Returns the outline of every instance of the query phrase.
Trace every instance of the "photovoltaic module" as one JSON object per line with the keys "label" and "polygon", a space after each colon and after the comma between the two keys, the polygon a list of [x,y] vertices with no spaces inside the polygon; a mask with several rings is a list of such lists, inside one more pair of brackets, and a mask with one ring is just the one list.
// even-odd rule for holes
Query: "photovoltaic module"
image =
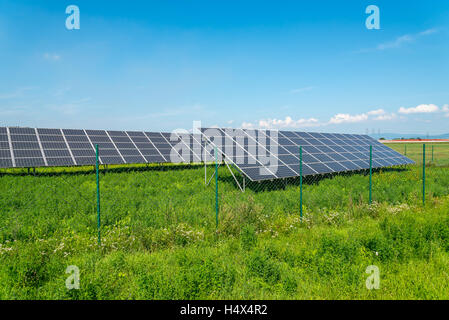
{"label": "photovoltaic module", "polygon": [[121,131],[0,127],[0,168],[27,167],[75,166],[92,165],[96,163],[96,144],[99,148],[99,160],[101,164],[177,163],[196,163],[214,161],[214,148],[218,151],[219,160],[231,163],[252,181],[300,176],[300,147],[302,147],[302,176],[369,169],[370,145],[372,149],[372,166],[375,168],[411,164],[415,162],[366,135],[284,131],[211,128],[203,128],[196,134],[134,131]]}

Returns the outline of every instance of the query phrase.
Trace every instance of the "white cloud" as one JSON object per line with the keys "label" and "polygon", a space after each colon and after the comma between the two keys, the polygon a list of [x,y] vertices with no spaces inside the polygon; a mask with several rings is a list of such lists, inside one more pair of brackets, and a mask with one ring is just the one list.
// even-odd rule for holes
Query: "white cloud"
{"label": "white cloud", "polygon": [[415,39],[413,36],[409,35],[404,35],[397,38],[393,41],[380,44],[377,47],[378,50],[383,50],[393,48],[397,48],[401,46],[402,44],[407,43],[413,42]]}
{"label": "white cloud", "polygon": [[438,30],[437,28],[431,28],[433,29],[429,29],[422,32],[418,33],[419,36],[423,36],[433,34],[439,31]]}
{"label": "white cloud", "polygon": [[290,128],[307,127],[311,127],[319,125],[319,121],[318,120],[314,118],[293,120],[290,116],[287,116],[284,120],[280,119],[274,119],[260,120],[258,124],[260,128],[264,128],[268,129],[273,128]]}
{"label": "white cloud", "polygon": [[309,87],[305,87],[291,90],[290,93],[294,94],[299,93],[300,93],[313,90],[316,87],[312,86],[307,86]]}
{"label": "white cloud", "polygon": [[314,118],[304,119],[303,118],[296,120],[292,119],[289,115],[283,119],[265,119],[257,121],[257,125],[253,123],[245,122],[242,123],[242,127],[247,129],[256,128],[266,129],[281,128],[290,128],[311,127],[315,127],[321,125],[318,120]]}
{"label": "white cloud", "polygon": [[449,105],[447,104],[446,104],[442,107],[442,111],[446,114],[443,116],[448,117],[449,117]]}
{"label": "white cloud", "polygon": [[247,122],[243,122],[241,126],[243,129],[252,129],[254,128],[254,124]]}
{"label": "white cloud", "polygon": [[397,115],[394,113],[390,113],[392,114],[383,114],[378,116],[373,119],[373,120],[378,121],[388,121],[393,120],[397,118]]}
{"label": "white cloud", "polygon": [[43,55],[44,59],[53,61],[57,61],[61,59],[61,56],[59,54],[51,53],[46,53]]}
{"label": "white cloud", "polygon": [[340,113],[332,117],[329,121],[330,124],[352,123],[360,122],[368,120],[368,114],[361,114],[357,115],[343,114]]}
{"label": "white cloud", "polygon": [[243,122],[241,127],[249,129],[261,128],[265,129],[286,128],[297,128],[316,127],[330,125],[335,125],[347,123],[356,123],[370,120],[381,121],[389,121],[397,118],[397,115],[393,113],[388,113],[383,109],[379,109],[373,110],[364,113],[353,115],[340,113],[333,116],[326,123],[315,118],[304,119],[304,118],[296,120],[289,116],[286,116],[285,119],[264,119],[253,123],[249,122]]}
{"label": "white cloud", "polygon": [[6,116],[4,117],[11,116],[15,116],[28,114],[29,116],[30,112],[30,108],[29,107],[21,106],[13,106],[15,107],[5,108],[2,107],[1,111],[0,109],[0,116]]}
{"label": "white cloud", "polygon": [[388,113],[383,109],[375,109],[377,110],[372,110],[365,113],[358,114],[354,115],[341,113],[334,116],[330,119],[328,123],[331,124],[354,123],[356,123],[370,120],[381,121],[389,121],[395,119],[397,116],[393,113]]}
{"label": "white cloud", "polygon": [[63,104],[53,105],[49,105],[49,109],[57,112],[61,114],[66,116],[70,116],[75,115],[81,113],[85,108],[87,103],[88,104],[92,99],[89,97],[81,99],[74,101],[68,102]]}
{"label": "white cloud", "polygon": [[367,115],[371,115],[375,116],[378,115],[376,116],[384,115],[386,113],[385,110],[381,109],[376,109],[378,110],[374,110],[367,112]]}
{"label": "white cloud", "polygon": [[72,89],[70,88],[72,87],[67,86],[65,87],[63,87],[56,90],[53,94],[54,97],[58,97],[63,96]]}
{"label": "white cloud", "polygon": [[16,98],[23,97],[25,92],[35,89],[35,87],[21,87],[12,92],[4,93],[0,93],[0,99],[11,99]]}
{"label": "white cloud", "polygon": [[402,47],[403,45],[412,43],[418,40],[419,38],[428,36],[437,33],[439,30],[435,28],[431,28],[433,29],[429,29],[413,34],[407,34],[400,36],[393,40],[378,44],[375,48],[358,50],[359,53],[371,52],[374,50],[379,50],[381,51],[390,49],[394,49]]}
{"label": "white cloud", "polygon": [[141,115],[138,116],[139,119],[145,118],[164,117],[175,117],[194,114],[203,114],[207,112],[203,106],[203,105],[198,104],[195,104],[191,105],[187,105],[180,107],[169,108],[163,109],[158,112],[152,112],[147,114]]}
{"label": "white cloud", "polygon": [[402,114],[408,114],[427,113],[434,113],[439,111],[439,107],[433,104],[422,104],[415,107],[409,108],[407,108],[401,107],[398,112]]}

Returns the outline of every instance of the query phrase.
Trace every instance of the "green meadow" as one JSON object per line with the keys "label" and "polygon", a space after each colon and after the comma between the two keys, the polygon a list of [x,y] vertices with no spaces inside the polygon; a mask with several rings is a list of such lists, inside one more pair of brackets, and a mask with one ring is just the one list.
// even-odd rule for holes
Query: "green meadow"
{"label": "green meadow", "polygon": [[[449,169],[441,158],[446,151],[438,144],[438,166],[429,162],[426,171],[426,202],[423,206],[422,169],[420,165],[394,169],[376,170],[373,175],[373,204],[369,204],[369,176],[364,172],[305,179],[303,191],[304,208],[302,220],[299,211],[299,184],[297,179],[277,182],[249,183],[244,193],[240,192],[227,168],[219,168],[218,189],[219,210],[216,224],[214,178],[208,187],[204,182],[204,166],[137,166],[130,168],[110,167],[100,173],[101,245],[98,244],[96,182],[93,168],[38,169],[34,175],[20,170],[0,172],[0,299],[448,299],[447,281],[449,274]],[[76,265],[80,271],[80,289],[67,290],[66,285],[66,267]],[[369,275],[365,271],[372,264],[380,269],[380,289],[367,290],[365,283]],[[419,157],[419,146],[409,144],[406,152],[416,161]],[[391,145],[399,152],[403,144]]]}
{"label": "green meadow", "polygon": [[[449,143],[443,142],[428,142],[430,143],[425,142],[426,164],[449,165]],[[385,145],[410,158],[416,162],[422,164],[423,162],[423,143],[388,143]]]}

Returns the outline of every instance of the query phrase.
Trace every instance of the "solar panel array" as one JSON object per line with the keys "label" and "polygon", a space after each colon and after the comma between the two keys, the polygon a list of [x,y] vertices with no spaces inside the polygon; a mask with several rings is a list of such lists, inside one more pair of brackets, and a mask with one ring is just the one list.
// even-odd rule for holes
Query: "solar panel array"
{"label": "solar panel array", "polygon": [[[170,162],[201,162],[201,143],[197,144],[192,135],[187,135],[187,139],[180,134],[156,132],[120,131],[61,129],[9,128],[0,127],[0,167],[4,168],[15,167],[71,166],[92,165],[96,163],[96,155],[95,146],[99,145],[100,153],[99,162],[103,164],[165,163]],[[175,150],[179,143],[187,150]]]}
{"label": "solar panel array", "polygon": [[248,177],[254,181],[293,177],[300,175],[299,147],[302,146],[302,157],[303,161],[302,170],[303,177],[309,175],[369,169],[370,147],[373,146],[373,168],[386,167],[413,163],[413,161],[366,135],[315,133],[284,131],[275,131],[232,129],[223,129],[211,128],[202,130],[204,137],[216,146],[220,154],[224,154],[228,160],[236,166]]}
{"label": "solar panel array", "polygon": [[340,134],[300,132],[210,128],[201,130],[200,134],[182,134],[157,132],[88,130],[69,129],[9,128],[0,127],[0,168],[17,167],[70,166],[92,165],[96,163],[95,145],[99,146],[100,154],[99,160],[101,164],[169,163],[177,162],[190,163],[200,162],[207,157],[206,161],[213,160],[213,148],[217,147],[221,161],[222,155],[252,181],[256,181],[299,176],[299,146],[303,148],[303,163],[302,170],[303,176],[365,169],[369,168],[369,147],[373,146],[373,168],[410,164],[414,162],[406,157],[366,135]]}

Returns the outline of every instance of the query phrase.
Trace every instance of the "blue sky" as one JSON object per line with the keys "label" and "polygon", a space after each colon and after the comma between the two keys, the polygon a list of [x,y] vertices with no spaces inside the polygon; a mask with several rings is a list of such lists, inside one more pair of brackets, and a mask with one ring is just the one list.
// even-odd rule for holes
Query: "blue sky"
{"label": "blue sky", "polygon": [[[168,131],[178,128],[191,128],[193,120],[200,120],[204,126],[252,127],[310,131],[364,133],[368,131],[441,134],[449,132],[449,6],[448,0],[416,1],[139,1],[50,0],[42,1],[0,0],[0,126],[18,126]],[[73,4],[80,8],[81,30],[66,30],[66,7]],[[365,8],[372,3],[380,8],[380,30],[367,30]]]}

